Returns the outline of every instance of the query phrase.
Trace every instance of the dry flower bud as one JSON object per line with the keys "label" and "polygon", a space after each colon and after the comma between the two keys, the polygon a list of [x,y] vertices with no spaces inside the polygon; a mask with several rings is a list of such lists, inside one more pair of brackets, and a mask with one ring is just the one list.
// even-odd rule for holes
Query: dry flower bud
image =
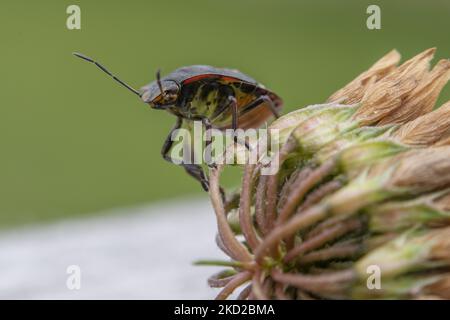
{"label": "dry flower bud", "polygon": [[[366,211],[369,215],[369,227],[372,232],[386,232],[404,230],[419,225],[434,226],[432,227],[450,225],[450,213],[445,209],[440,208],[440,204],[435,201],[438,196],[443,195],[439,191],[437,195],[427,196],[421,197],[417,199],[406,201],[393,201],[371,207]],[[448,194],[446,198],[450,198]]]}
{"label": "dry flower bud", "polygon": [[341,106],[333,108],[328,108],[321,111],[299,124],[292,132],[292,136],[296,141],[301,150],[307,154],[312,154],[328,143],[332,141],[342,133],[356,127],[358,123],[347,121],[358,107],[352,104],[351,106]]}
{"label": "dry flower bud", "polygon": [[323,146],[315,155],[315,157],[319,163],[323,163],[328,159],[339,152],[356,144],[364,142],[388,132],[385,132],[391,128],[390,126],[385,126],[381,127],[360,127],[350,131],[344,133],[329,143]]}
{"label": "dry flower bud", "polygon": [[[408,151],[393,158],[385,163],[380,165],[381,172],[385,171],[388,167],[396,167],[389,180],[388,185],[395,188],[406,188],[412,192],[423,192],[430,191],[450,185],[450,146],[438,147]],[[376,174],[376,169],[373,173]]]}
{"label": "dry flower bud", "polygon": [[446,227],[430,231],[420,232],[409,232],[402,235],[390,242],[376,249],[359,260],[355,265],[358,274],[362,275],[366,275],[367,267],[371,265],[377,265],[381,270],[383,277],[386,278],[397,276],[413,270],[424,269],[431,265],[432,263],[441,262],[448,265],[450,262],[450,227]]}
{"label": "dry flower bud", "polygon": [[368,289],[366,279],[362,279],[357,285],[352,288],[352,298],[357,299],[403,299],[407,298],[432,300],[440,299],[443,292],[443,290],[434,290],[441,287],[440,283],[450,276],[447,274],[413,275],[403,275],[399,277],[391,278],[386,279],[382,278],[382,288],[378,290]]}
{"label": "dry flower bud", "polygon": [[347,173],[359,172],[361,168],[367,167],[376,162],[384,158],[387,158],[407,150],[409,150],[404,146],[389,140],[370,140],[360,143],[359,143],[342,150],[339,155],[339,163],[342,170]]}

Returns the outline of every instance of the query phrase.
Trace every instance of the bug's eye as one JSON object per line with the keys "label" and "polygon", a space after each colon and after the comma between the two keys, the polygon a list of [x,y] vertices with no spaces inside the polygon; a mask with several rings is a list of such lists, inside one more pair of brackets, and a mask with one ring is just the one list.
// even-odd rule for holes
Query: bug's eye
{"label": "bug's eye", "polygon": [[168,91],[164,91],[164,96],[165,100],[173,100],[177,98],[177,92],[172,90],[166,90]]}
{"label": "bug's eye", "polygon": [[164,99],[166,103],[168,103],[175,102],[178,97],[178,88],[174,87],[173,88],[169,88],[165,90],[164,91],[163,99]]}
{"label": "bug's eye", "polygon": [[166,95],[170,95],[168,96],[172,95],[176,95],[177,94],[177,90],[173,89],[168,89],[170,90],[165,90],[164,93]]}

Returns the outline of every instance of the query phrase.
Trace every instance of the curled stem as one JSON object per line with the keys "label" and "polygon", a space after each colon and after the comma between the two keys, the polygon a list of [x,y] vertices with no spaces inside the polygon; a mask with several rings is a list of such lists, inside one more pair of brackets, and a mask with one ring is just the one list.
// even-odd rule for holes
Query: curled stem
{"label": "curled stem", "polygon": [[226,254],[230,257],[235,260],[239,260],[239,256],[235,255],[233,251],[226,247],[221,238],[221,234],[217,233],[215,238],[217,246]]}
{"label": "curled stem", "polygon": [[276,208],[278,193],[278,181],[280,169],[282,165],[292,151],[293,151],[297,148],[297,144],[295,139],[288,139],[281,149],[276,155],[279,159],[278,161],[279,165],[278,169],[276,173],[268,177],[267,181],[266,196],[267,201],[266,204],[266,227],[270,230],[272,229],[275,223],[276,217]]}
{"label": "curled stem", "polygon": [[294,234],[301,229],[308,227],[321,220],[327,216],[328,212],[327,207],[318,205],[312,207],[307,210],[302,214],[294,217],[289,221],[282,225],[278,226],[270,233],[267,236],[261,244],[255,251],[255,258],[258,263],[262,264],[265,256],[268,252],[273,252],[274,247],[283,239],[290,236]]}
{"label": "curled stem", "polygon": [[226,216],[219,184],[219,177],[222,166],[217,166],[217,168],[212,168],[210,171],[210,188],[209,192],[211,200],[216,216],[219,234],[224,246],[240,261],[251,261],[252,258],[248,250],[236,239],[234,234],[227,220]]}
{"label": "curled stem", "polygon": [[228,276],[226,277],[221,277],[225,274],[224,273],[223,271],[216,273],[209,277],[208,280],[208,285],[213,288],[221,288],[227,285],[235,276],[235,275]]}
{"label": "curled stem", "polygon": [[297,299],[300,300],[317,300],[311,296],[311,295],[304,291],[300,289],[297,289]]}
{"label": "curled stem", "polygon": [[253,250],[261,243],[257,236],[253,226],[252,217],[250,212],[251,208],[252,182],[252,174],[255,168],[255,165],[249,165],[246,165],[243,178],[241,195],[240,200],[239,216],[240,226],[243,234],[250,248]]}
{"label": "curled stem", "polygon": [[356,255],[361,253],[363,248],[360,244],[346,244],[344,245],[337,245],[327,248],[309,253],[305,255],[298,261],[297,265],[301,266],[322,261],[326,261],[334,259],[340,259],[352,257]]}
{"label": "curled stem", "polygon": [[252,290],[252,286],[253,285],[249,284],[240,292],[237,298],[237,300],[244,300],[248,299],[250,294]]}
{"label": "curled stem", "polygon": [[[324,197],[332,193],[337,190],[342,186],[342,182],[338,180],[333,180],[324,184],[313,191],[307,196],[305,200],[298,208],[296,214],[300,214],[307,209],[313,205],[320,202]],[[293,248],[295,241],[295,236],[290,236],[286,241],[286,246],[287,250],[291,250]]]}
{"label": "curled stem", "polygon": [[253,297],[259,300],[266,300],[269,298],[268,297],[265,291],[263,281],[264,283],[264,275],[261,271],[260,269],[259,269],[254,272],[252,280],[252,293]]}
{"label": "curled stem", "polygon": [[303,211],[311,206],[316,204],[322,200],[323,198],[337,190],[341,188],[342,186],[342,182],[338,180],[332,180],[322,185],[308,195],[305,200],[299,208],[298,208],[296,213],[299,214]]}
{"label": "curled stem", "polygon": [[362,223],[357,219],[352,219],[343,222],[324,230],[316,236],[311,238],[295,247],[287,253],[284,259],[285,262],[289,262],[295,259],[299,258],[299,256],[307,252],[320,247],[331,241],[336,239],[348,233],[356,230],[362,227]]}
{"label": "curled stem", "polygon": [[234,276],[232,280],[228,282],[225,286],[219,293],[216,297],[215,299],[218,300],[224,300],[228,298],[230,294],[232,294],[235,289],[251,279],[251,275],[253,275],[249,272],[245,271],[238,274]]}
{"label": "curled stem", "polygon": [[265,214],[265,206],[266,202],[265,198],[266,190],[267,176],[261,175],[258,182],[255,197],[255,212],[256,222],[259,230],[262,235],[266,235],[269,231],[266,227],[265,220],[266,219]]}
{"label": "curled stem", "polygon": [[319,294],[338,293],[347,288],[357,277],[355,273],[352,269],[346,269],[348,270],[334,272],[320,275],[314,275],[296,274],[286,273],[284,274],[278,270],[273,270],[272,275],[273,279],[279,282],[315,293]]}
{"label": "curled stem", "polygon": [[275,291],[274,289],[275,296],[277,300],[290,300],[290,298],[285,292],[285,285],[281,283],[277,282],[276,284],[275,282]]}
{"label": "curled stem", "polygon": [[280,210],[285,203],[288,196],[292,189],[296,185],[297,181],[301,181],[305,179],[312,171],[313,170],[309,167],[299,167],[289,176],[288,180],[284,183],[280,192],[279,198],[278,201],[278,209]]}
{"label": "curled stem", "polygon": [[307,192],[325,177],[332,172],[335,167],[336,163],[335,159],[331,159],[326,162],[313,171],[310,175],[307,176],[305,180],[301,181],[299,185],[294,190],[287,199],[285,205],[280,213],[277,221],[277,225],[279,225],[286,221],[292,214],[299,203],[303,198]]}

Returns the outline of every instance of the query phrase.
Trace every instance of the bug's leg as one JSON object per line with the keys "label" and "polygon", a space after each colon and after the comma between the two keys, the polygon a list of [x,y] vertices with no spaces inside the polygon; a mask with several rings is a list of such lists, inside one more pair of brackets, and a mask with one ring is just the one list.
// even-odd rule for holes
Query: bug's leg
{"label": "bug's leg", "polygon": [[[207,118],[203,118],[202,120],[203,124],[205,127],[205,131],[210,133],[210,131],[207,131],[212,129],[212,125],[209,119]],[[216,168],[217,166],[212,160],[211,154],[209,154],[207,160],[207,165],[211,168]],[[209,148],[208,147],[212,142],[211,135],[209,134],[207,134],[207,140],[205,145],[205,149]],[[225,204],[226,201],[226,196],[225,192],[223,188],[219,186],[220,194],[221,192],[222,199]],[[208,186],[209,188],[209,183]]]}
{"label": "bug's leg", "polygon": [[271,98],[267,95],[264,95],[259,97],[242,108],[241,114],[239,115],[242,115],[260,106],[265,102],[266,102],[269,107],[270,110],[273,114],[275,118],[279,118],[280,116],[277,109],[276,108],[274,103]]}
{"label": "bug's leg", "polygon": [[[229,96],[228,99],[232,112],[232,128],[234,132],[237,130],[238,126],[238,116],[239,118],[238,110],[237,101],[235,97],[233,96]],[[243,142],[238,140],[238,137],[234,134],[233,138],[235,143],[239,144],[243,144],[247,150],[252,150],[246,141]]]}
{"label": "bug's leg", "polygon": [[[201,185],[204,190],[204,191],[208,192],[209,190],[209,182],[205,174],[203,169],[200,165],[196,164],[188,163],[182,163],[181,165],[184,167],[185,171],[195,179],[200,182]],[[194,149],[190,147],[190,159],[194,159]]]}
{"label": "bug's leg", "polygon": [[235,97],[233,96],[229,96],[228,98],[229,102],[232,112],[232,129],[235,130],[237,129],[238,125],[238,110],[237,101]]}
{"label": "bug's leg", "polygon": [[[193,177],[201,183],[202,187],[205,191],[209,191],[209,184],[201,166],[194,164],[188,164],[182,163],[181,166],[183,166],[187,173]],[[173,159],[168,154],[173,144],[172,135],[174,131],[181,128],[182,120],[179,116],[175,125],[171,130],[162,147],[161,152],[162,157],[167,161],[171,163],[174,163]]]}
{"label": "bug's leg", "polygon": [[[205,150],[207,150],[210,145],[211,145],[212,141],[211,133],[212,125],[209,119],[208,118],[204,118],[203,117],[202,122],[205,128],[206,136]],[[209,167],[211,167],[215,168],[216,166],[214,162],[212,160],[211,149],[210,152],[208,155],[205,153],[206,162]]]}
{"label": "bug's leg", "polygon": [[162,157],[167,161],[171,163],[175,163],[174,162],[170,156],[168,154],[173,144],[172,137],[173,132],[176,130],[180,129],[182,124],[182,119],[179,117],[177,117],[177,120],[174,126],[169,133],[162,147],[161,152]]}
{"label": "bug's leg", "polygon": [[209,182],[206,177],[202,168],[200,165],[192,164],[182,164],[187,173],[200,182],[201,185],[204,190],[204,191],[208,192],[209,190]]}

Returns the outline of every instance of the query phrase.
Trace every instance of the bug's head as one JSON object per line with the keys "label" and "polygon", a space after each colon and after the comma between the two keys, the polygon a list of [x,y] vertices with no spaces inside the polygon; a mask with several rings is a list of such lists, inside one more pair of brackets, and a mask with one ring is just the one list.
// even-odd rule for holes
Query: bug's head
{"label": "bug's head", "polygon": [[142,88],[141,91],[141,97],[144,102],[149,104],[152,108],[159,109],[164,109],[170,106],[173,106],[177,100],[179,95],[179,86],[176,81],[170,80],[161,80],[159,69],[156,74],[156,78],[157,80]]}

